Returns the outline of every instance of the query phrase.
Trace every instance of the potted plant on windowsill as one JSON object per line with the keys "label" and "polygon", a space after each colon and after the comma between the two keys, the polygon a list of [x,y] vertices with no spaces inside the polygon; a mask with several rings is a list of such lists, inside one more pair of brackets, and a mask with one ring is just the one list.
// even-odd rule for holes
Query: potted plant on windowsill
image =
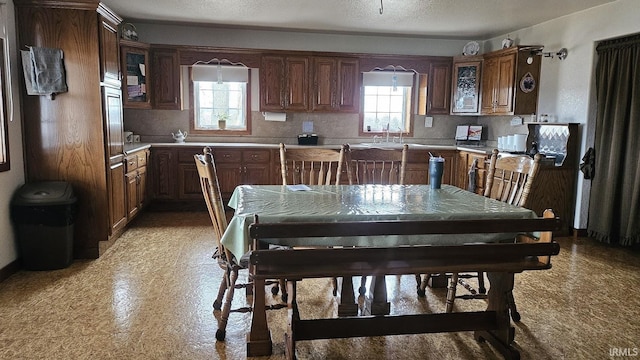
{"label": "potted plant on windowsill", "polygon": [[229,117],[228,114],[224,113],[219,113],[218,116],[218,127],[221,131],[222,130],[226,129],[226,124]]}

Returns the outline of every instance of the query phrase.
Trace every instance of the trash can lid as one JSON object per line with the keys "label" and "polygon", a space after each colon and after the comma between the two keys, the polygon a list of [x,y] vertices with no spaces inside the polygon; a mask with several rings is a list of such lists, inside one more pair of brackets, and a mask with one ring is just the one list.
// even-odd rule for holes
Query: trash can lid
{"label": "trash can lid", "polygon": [[76,200],[72,187],[69,183],[61,181],[44,181],[40,182],[35,182],[24,184],[16,193],[13,201],[14,205],[62,205],[74,203]]}

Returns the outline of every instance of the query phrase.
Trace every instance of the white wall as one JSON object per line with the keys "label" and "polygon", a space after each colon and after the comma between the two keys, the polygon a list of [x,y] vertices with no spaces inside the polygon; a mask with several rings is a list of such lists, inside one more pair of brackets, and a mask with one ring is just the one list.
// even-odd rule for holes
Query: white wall
{"label": "white wall", "polygon": [[[546,46],[544,51],[556,51],[564,47],[568,49],[568,57],[562,61],[556,58],[542,58],[538,112],[542,114],[552,114],[557,122],[576,122],[582,124],[580,158],[593,143],[593,136],[595,124],[595,82],[594,71],[597,59],[595,49],[598,41],[640,32],[640,0],[619,0],[618,1],[559,18],[524,29],[509,34],[516,44],[529,45],[537,44]],[[579,172],[577,184],[577,200],[574,227],[582,229],[587,228],[590,181],[584,179]],[[485,44],[485,51],[497,50],[506,35],[489,40]]]}
{"label": "white wall", "polygon": [[4,2],[0,0],[0,36],[8,42],[11,85],[8,92],[6,87],[7,95],[11,95],[7,100],[7,108],[9,121],[8,126],[9,149],[11,170],[6,172],[0,172],[0,269],[17,259],[17,252],[14,233],[10,218],[10,203],[12,195],[16,189],[24,183],[22,133],[20,117],[19,88],[18,78],[22,73],[18,72],[17,61],[16,38],[13,1]]}

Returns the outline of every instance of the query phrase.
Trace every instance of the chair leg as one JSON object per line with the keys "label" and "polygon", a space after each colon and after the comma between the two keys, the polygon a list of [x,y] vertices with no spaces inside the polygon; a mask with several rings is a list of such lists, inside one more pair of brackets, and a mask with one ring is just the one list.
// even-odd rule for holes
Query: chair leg
{"label": "chair leg", "polygon": [[286,282],[284,279],[279,279],[279,285],[281,292],[281,300],[286,303],[288,299],[287,283]]}
{"label": "chair leg", "polygon": [[231,303],[234,295],[235,285],[238,275],[238,269],[234,268],[229,271],[229,283],[228,288],[226,292],[225,301],[223,307],[221,316],[215,336],[218,341],[224,341],[226,334],[226,328],[228,321],[231,308]]}
{"label": "chair leg", "polygon": [[338,288],[338,279],[335,277],[332,278],[333,291],[333,295],[334,297],[337,296]]}
{"label": "chair leg", "polygon": [[458,273],[453,273],[451,276],[449,283],[446,300],[446,313],[451,313],[453,309],[453,305],[456,297],[456,289],[458,281]]}
{"label": "chair leg", "polygon": [[507,299],[510,313],[511,317],[514,322],[518,322],[521,320],[521,316],[517,310],[514,297],[512,291],[510,291],[507,296]]}
{"label": "chair leg", "polygon": [[425,274],[423,279],[421,279],[421,275],[420,274],[416,274],[416,280],[418,283],[417,291],[417,295],[420,297],[425,297],[426,295],[426,289],[430,280],[432,276],[432,274],[428,273],[426,274]]}
{"label": "chair leg", "polygon": [[225,274],[221,282],[219,288],[216,300],[214,301],[213,306],[214,310],[220,310],[222,307],[222,302],[225,292],[228,287],[228,277],[226,273]]}
{"label": "chair leg", "polygon": [[481,294],[486,294],[486,289],[484,281],[484,272],[478,272],[478,292]]}

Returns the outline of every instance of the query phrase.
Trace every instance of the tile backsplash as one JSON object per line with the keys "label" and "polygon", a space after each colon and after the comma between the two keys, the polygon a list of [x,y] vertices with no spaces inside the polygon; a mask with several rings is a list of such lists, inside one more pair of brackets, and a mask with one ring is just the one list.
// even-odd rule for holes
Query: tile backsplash
{"label": "tile backsplash", "polygon": [[[288,113],[285,121],[266,121],[261,112],[252,112],[252,134],[244,136],[217,136],[189,135],[186,141],[209,142],[237,142],[280,143],[293,144],[297,143],[297,135],[303,132],[303,124],[313,122],[313,132],[319,135],[319,144],[334,144],[367,142],[371,141],[372,136],[358,136],[358,114],[324,113]],[[446,116],[448,115],[434,116],[433,127],[424,127],[425,117],[416,115],[414,121],[414,136],[405,138],[406,142],[439,145],[453,145],[456,126],[464,124],[477,124],[485,126],[487,133],[487,145],[494,146],[497,136],[512,133],[527,133],[526,125],[516,127],[510,126],[510,117]],[[171,134],[178,130],[189,131],[189,110],[152,110],[124,109],[124,127],[126,131],[130,131],[140,135],[142,142],[174,142]]]}

